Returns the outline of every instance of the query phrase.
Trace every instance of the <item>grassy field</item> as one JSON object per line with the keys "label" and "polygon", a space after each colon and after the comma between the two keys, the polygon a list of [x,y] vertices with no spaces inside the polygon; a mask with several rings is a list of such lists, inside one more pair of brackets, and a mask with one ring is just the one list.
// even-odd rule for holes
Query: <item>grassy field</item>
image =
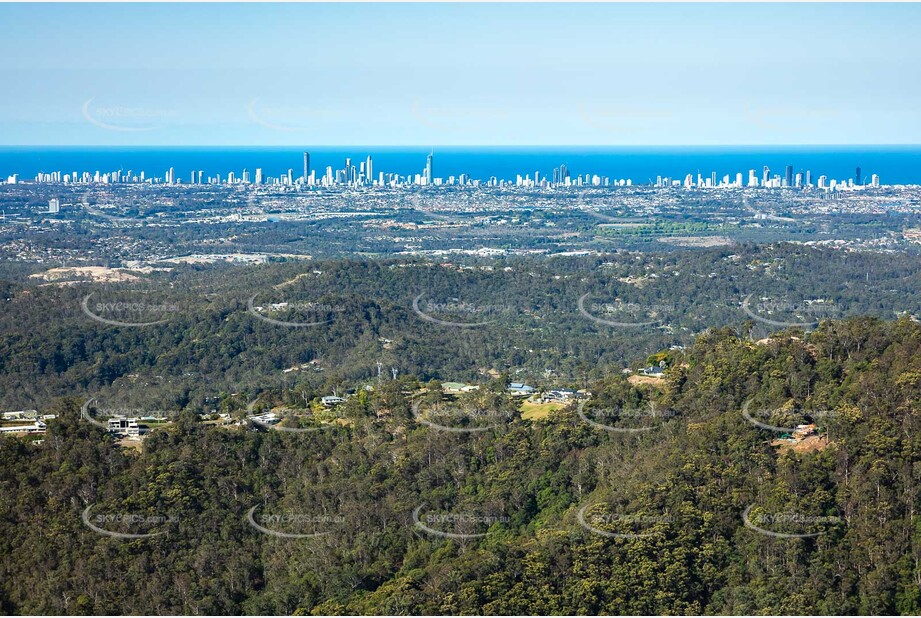
{"label": "grassy field", "polygon": [[548,403],[540,404],[526,401],[521,404],[522,418],[529,420],[539,420],[546,419],[553,411],[564,408],[565,404],[555,403]]}

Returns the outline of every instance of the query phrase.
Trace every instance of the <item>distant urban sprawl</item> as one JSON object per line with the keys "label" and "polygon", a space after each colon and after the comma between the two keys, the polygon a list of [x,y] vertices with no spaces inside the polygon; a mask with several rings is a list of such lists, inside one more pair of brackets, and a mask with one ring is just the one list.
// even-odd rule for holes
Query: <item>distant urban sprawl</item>
{"label": "distant urban sprawl", "polygon": [[[260,166],[252,172],[245,168],[239,173],[230,170],[225,174],[206,175],[204,170],[190,170],[186,177],[178,176],[175,167],[168,168],[162,176],[149,176],[145,171],[123,170],[105,171],[40,172],[33,178],[36,183],[92,184],[241,185],[294,187],[300,189],[343,187],[355,188],[364,187],[472,186],[549,188],[572,187],[621,187],[634,185],[633,179],[594,174],[573,174],[566,164],[555,167],[549,175],[536,170],[532,173],[519,174],[513,179],[504,179],[492,176],[486,179],[474,178],[465,173],[445,177],[435,176],[434,151],[428,154],[423,168],[416,174],[404,175],[382,171],[375,172],[374,162],[370,154],[363,162],[347,157],[342,167],[327,166],[321,175],[311,168],[309,152],[303,152],[303,172],[297,176],[293,167],[276,176],[266,175]],[[682,187],[689,188],[731,188],[758,187],[770,189],[819,189],[827,191],[848,190],[880,186],[879,174],[864,175],[860,167],[856,167],[853,177],[837,179],[822,175],[814,176],[810,169],[795,171],[793,165],[787,165],[782,174],[773,172],[767,165],[760,172],[749,168],[747,178],[741,171],[719,177],[715,170],[708,175],[687,173],[683,179],[660,174],[655,178],[654,186],[660,188]],[[6,184],[17,184],[23,181],[17,173],[6,178]]]}

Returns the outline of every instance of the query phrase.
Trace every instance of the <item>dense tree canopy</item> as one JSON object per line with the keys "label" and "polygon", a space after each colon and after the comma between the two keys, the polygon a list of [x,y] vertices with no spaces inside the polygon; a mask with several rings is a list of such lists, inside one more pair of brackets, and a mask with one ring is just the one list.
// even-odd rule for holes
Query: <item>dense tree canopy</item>
{"label": "dense tree canopy", "polygon": [[[757,341],[732,328],[709,330],[686,350],[669,352],[665,380],[659,385],[634,385],[615,372],[590,380],[591,405],[566,407],[537,422],[513,414],[484,431],[447,433],[415,420],[412,399],[425,385],[424,375],[405,375],[350,398],[345,422],[298,434],[251,427],[211,427],[192,414],[150,434],[139,453],[117,447],[110,436],[79,417],[80,399],[60,400],[43,443],[3,437],[0,452],[0,605],[6,613],[328,613],[671,614],[681,613],[916,614],[921,610],[921,529],[919,525],[921,326],[910,319],[857,318],[824,322],[810,333],[794,328]],[[622,419],[600,415],[604,409],[636,410],[650,403],[670,412],[643,432],[605,430],[584,421],[580,414],[618,427]],[[775,441],[779,434],[751,423],[744,414],[773,426],[813,420],[820,433],[812,449],[797,449]],[[485,383],[478,405],[515,409],[498,380]],[[111,533],[151,535],[125,539],[94,531],[85,521]],[[296,536],[268,534],[251,525],[248,517],[268,530]]]}

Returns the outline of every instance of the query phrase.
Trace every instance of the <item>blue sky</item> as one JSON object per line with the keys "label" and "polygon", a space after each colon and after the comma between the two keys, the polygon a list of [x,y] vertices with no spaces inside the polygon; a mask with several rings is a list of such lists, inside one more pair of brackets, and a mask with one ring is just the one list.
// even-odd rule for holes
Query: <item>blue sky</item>
{"label": "blue sky", "polygon": [[921,5],[908,4],[169,4],[0,4],[0,77],[4,86],[0,104],[0,143],[10,145],[420,145],[918,144],[921,135]]}

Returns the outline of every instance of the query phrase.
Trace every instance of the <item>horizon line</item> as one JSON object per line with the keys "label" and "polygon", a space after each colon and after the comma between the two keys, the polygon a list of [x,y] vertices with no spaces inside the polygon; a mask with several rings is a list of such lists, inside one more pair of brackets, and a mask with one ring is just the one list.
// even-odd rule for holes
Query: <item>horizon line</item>
{"label": "horizon line", "polygon": [[[799,143],[789,144],[755,143],[733,144],[498,144],[435,144],[434,148],[522,148],[646,148],[825,148],[870,147],[921,147],[921,143],[906,143]],[[331,148],[416,148],[431,150],[434,146],[424,144],[344,144],[161,144],[138,144],[134,145],[118,144],[0,144],[0,148],[6,149],[21,148],[259,148],[274,149]]]}

